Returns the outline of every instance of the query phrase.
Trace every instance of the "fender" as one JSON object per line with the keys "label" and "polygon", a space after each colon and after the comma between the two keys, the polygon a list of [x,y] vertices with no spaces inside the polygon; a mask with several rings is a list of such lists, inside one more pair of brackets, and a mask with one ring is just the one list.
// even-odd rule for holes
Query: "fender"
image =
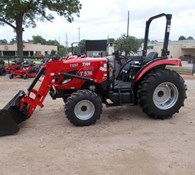
{"label": "fender", "polygon": [[162,60],[155,61],[151,63],[150,63],[143,67],[135,78],[135,82],[136,82],[142,78],[145,73],[154,68],[158,66],[167,65],[168,65],[182,66],[181,60],[179,59],[164,59]]}

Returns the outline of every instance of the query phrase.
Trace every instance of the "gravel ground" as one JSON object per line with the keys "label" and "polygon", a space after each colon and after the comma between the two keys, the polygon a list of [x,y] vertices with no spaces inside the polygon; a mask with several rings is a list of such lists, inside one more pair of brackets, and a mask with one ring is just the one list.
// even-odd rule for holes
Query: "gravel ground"
{"label": "gravel ground", "polygon": [[[194,114],[195,110],[194,106],[195,102],[195,78],[191,76],[184,76],[188,89],[187,93],[188,97],[185,103],[185,107],[181,108],[180,112],[174,115],[173,118],[166,120],[154,120],[150,119],[140,110],[138,106],[127,106],[111,108],[104,107],[103,113],[99,121],[94,125],[87,127],[76,127],[69,123],[64,114],[64,105],[62,99],[53,100],[48,96],[45,100],[45,107],[41,109],[37,109],[31,118],[20,125],[20,132],[15,135],[0,138],[0,165],[1,175],[84,175],[177,175],[194,175],[195,171],[195,121]],[[6,76],[0,78],[1,99],[0,104],[0,109],[21,89],[26,90],[32,80],[15,79],[11,80]]]}

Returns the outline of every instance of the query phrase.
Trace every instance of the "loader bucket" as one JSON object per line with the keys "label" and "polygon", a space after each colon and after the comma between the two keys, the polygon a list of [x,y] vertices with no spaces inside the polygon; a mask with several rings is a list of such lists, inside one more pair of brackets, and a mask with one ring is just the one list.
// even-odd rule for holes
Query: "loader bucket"
{"label": "loader bucket", "polygon": [[27,119],[28,118],[29,118],[27,114],[23,111],[21,111],[19,105],[21,100],[25,95],[24,91],[19,91],[10,101],[1,111],[0,109],[0,136],[2,136],[11,135],[16,133],[19,131],[19,127],[18,124]]}

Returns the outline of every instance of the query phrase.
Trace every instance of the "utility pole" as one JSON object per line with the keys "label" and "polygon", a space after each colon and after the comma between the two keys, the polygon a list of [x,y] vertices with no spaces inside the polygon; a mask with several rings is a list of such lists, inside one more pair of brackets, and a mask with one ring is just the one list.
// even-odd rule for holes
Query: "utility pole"
{"label": "utility pole", "polygon": [[129,11],[128,9],[128,13],[127,24],[127,37],[129,37]]}
{"label": "utility pole", "polygon": [[[129,36],[129,9],[128,11],[127,24],[127,37],[126,35],[127,42],[129,42],[129,38],[128,40]],[[127,53],[125,51],[125,56],[127,56]]]}
{"label": "utility pole", "polygon": [[78,42],[80,42],[80,26],[78,29]]}
{"label": "utility pole", "polygon": [[78,29],[78,48],[79,50],[78,49],[80,55],[80,26]]}
{"label": "utility pole", "polygon": [[66,41],[65,42],[66,52],[68,55],[68,39],[67,32],[65,35]]}

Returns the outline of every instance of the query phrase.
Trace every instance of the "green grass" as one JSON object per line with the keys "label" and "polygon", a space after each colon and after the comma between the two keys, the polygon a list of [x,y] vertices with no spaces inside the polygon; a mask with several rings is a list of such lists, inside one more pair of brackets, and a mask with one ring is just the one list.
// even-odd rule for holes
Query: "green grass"
{"label": "green grass", "polygon": [[165,68],[172,70],[173,70],[179,73],[180,74],[192,74],[192,69],[189,69],[182,67],[168,66]]}

